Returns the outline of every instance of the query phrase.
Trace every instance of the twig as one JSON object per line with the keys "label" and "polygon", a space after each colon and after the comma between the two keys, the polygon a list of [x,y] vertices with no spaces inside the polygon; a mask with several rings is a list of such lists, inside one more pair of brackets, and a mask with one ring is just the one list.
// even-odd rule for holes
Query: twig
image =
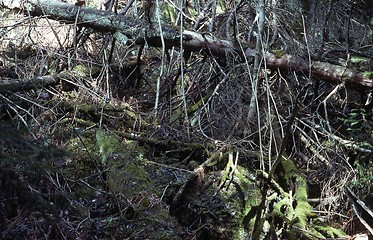
{"label": "twig", "polygon": [[155,119],[156,120],[158,116],[159,106],[160,91],[160,87],[161,77],[162,79],[165,63],[165,55],[166,47],[162,29],[162,23],[160,17],[160,7],[159,0],[156,0],[156,16],[158,24],[160,35],[161,44],[162,48],[161,63],[160,69],[160,73],[157,79],[156,90],[156,95],[154,111]]}

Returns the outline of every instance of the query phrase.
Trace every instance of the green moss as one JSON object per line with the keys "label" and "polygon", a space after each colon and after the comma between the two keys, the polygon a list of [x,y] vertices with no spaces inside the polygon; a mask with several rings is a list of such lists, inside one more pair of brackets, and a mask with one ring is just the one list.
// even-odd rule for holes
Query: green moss
{"label": "green moss", "polygon": [[294,210],[294,215],[293,219],[296,218],[298,219],[297,226],[301,228],[305,228],[307,224],[308,217],[317,217],[312,211],[312,206],[308,203],[307,198],[308,198],[307,193],[307,185],[305,180],[300,174],[291,159],[282,160],[282,164],[285,172],[285,178],[288,185],[294,185],[294,199],[296,202],[296,206]]}
{"label": "green moss", "polygon": [[161,9],[162,15],[165,19],[165,21],[171,23],[175,23],[176,19],[177,19],[177,15],[175,11],[175,8],[170,4],[166,2],[161,5]]}
{"label": "green moss", "polygon": [[[229,218],[231,219],[231,227],[229,230],[231,233],[232,239],[245,239],[249,237],[250,232],[253,228],[255,220],[255,216],[251,212],[255,213],[257,207],[260,201],[261,194],[260,191],[255,184],[250,178],[250,172],[245,168],[234,163],[233,157],[233,153],[231,152],[228,159],[225,169],[221,172],[218,189],[222,189],[219,192],[224,200],[226,207],[230,214]],[[219,216],[224,216],[224,212],[223,210]]]}
{"label": "green moss", "polygon": [[77,65],[72,69],[72,73],[74,73],[75,77],[81,77],[79,78],[87,77],[91,77],[94,75],[98,75],[101,70],[101,68],[97,66],[78,65]]}
{"label": "green moss", "polygon": [[121,141],[117,136],[105,131],[105,130],[100,129],[96,131],[96,139],[101,159],[101,163],[107,170],[107,183],[113,193],[119,193],[124,195],[128,198],[132,198],[142,191],[147,191],[151,193],[155,191],[152,185],[152,181],[146,172],[142,163],[144,160],[144,153],[142,148],[138,147],[136,142],[132,141]]}
{"label": "green moss", "polygon": [[368,78],[372,78],[373,76],[373,72],[371,71],[367,71],[363,72],[364,77]]}
{"label": "green moss", "polygon": [[273,52],[276,58],[281,58],[285,53],[285,51],[281,49],[277,49],[279,50],[273,50]]}
{"label": "green moss", "polygon": [[96,139],[99,150],[99,152],[101,156],[101,163],[102,165],[106,165],[107,161],[107,159],[111,153],[119,152],[119,153],[123,151],[123,147],[122,149],[118,138],[111,134],[107,133],[102,129],[98,129],[96,132]]}
{"label": "green moss", "polygon": [[313,237],[306,232],[308,232],[321,238],[328,237],[343,236],[343,231],[335,229],[330,227],[312,226],[309,222],[309,218],[316,218],[317,216],[312,210],[312,206],[308,203],[307,198],[307,184],[304,178],[302,177],[291,159],[285,159],[282,161],[282,165],[284,173],[284,178],[288,187],[293,186],[289,189],[289,193],[286,193],[279,202],[275,204],[273,213],[278,216],[282,217],[287,223],[290,228],[290,232],[293,225],[302,230],[304,230],[304,234],[311,238]]}
{"label": "green moss", "polygon": [[366,63],[370,62],[370,59],[368,58],[363,57],[359,56],[352,56],[350,60],[351,63]]}
{"label": "green moss", "polygon": [[328,237],[335,238],[343,237],[347,236],[347,234],[341,230],[332,227],[326,226],[317,226],[317,225],[313,227],[324,234],[323,235]]}
{"label": "green moss", "polygon": [[76,161],[84,162],[86,163],[94,160],[97,156],[95,143],[90,134],[89,134],[85,136],[81,136],[73,138],[67,141],[66,146],[66,150],[71,153],[71,154]]}

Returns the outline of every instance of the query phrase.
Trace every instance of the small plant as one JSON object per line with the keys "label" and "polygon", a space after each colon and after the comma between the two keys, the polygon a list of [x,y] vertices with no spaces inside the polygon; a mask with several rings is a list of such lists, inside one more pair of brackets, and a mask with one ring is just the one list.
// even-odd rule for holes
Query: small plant
{"label": "small plant", "polygon": [[[373,168],[373,164],[369,163],[365,164],[360,163],[359,161],[355,161],[355,164],[354,164],[357,175],[356,179],[351,182],[352,186],[360,189],[365,188],[371,188],[371,187],[373,184],[373,174],[372,176]],[[367,192],[369,192],[373,189],[369,189],[369,191]]]}
{"label": "small plant", "polygon": [[367,135],[367,133],[371,133],[373,130],[373,123],[371,118],[371,114],[363,107],[358,106],[353,108],[347,113],[346,117],[340,119],[342,123],[346,128],[346,133],[350,136],[350,140],[354,141],[360,145],[360,147],[367,148],[371,149],[373,144],[370,137],[370,134]]}

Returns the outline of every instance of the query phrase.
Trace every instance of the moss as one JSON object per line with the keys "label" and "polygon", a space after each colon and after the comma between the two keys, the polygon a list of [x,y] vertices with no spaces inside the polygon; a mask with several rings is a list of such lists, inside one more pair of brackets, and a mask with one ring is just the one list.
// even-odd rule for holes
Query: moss
{"label": "moss", "polygon": [[373,78],[373,72],[371,71],[366,71],[364,72],[363,73],[364,77],[369,78]]}
{"label": "moss", "polygon": [[[298,227],[303,229],[306,228],[308,217],[317,217],[313,212],[312,214],[312,209],[311,205],[307,202],[307,185],[305,180],[300,174],[291,159],[282,160],[282,164],[285,172],[285,177],[286,181],[289,186],[294,186],[294,189],[291,190],[294,191],[294,201],[296,201],[296,205],[294,209],[293,217],[290,218],[291,221],[297,218],[296,224]],[[289,202],[289,208],[293,210],[292,203],[293,202]]]}
{"label": "moss", "polygon": [[351,63],[369,63],[370,61],[370,59],[365,57],[356,56],[352,56],[350,60]]}
{"label": "moss", "polygon": [[106,174],[107,178],[107,183],[112,192],[123,194],[128,198],[132,198],[140,192],[145,191],[154,192],[150,178],[146,172],[142,163],[144,159],[143,149],[137,146],[136,142],[132,141],[126,141],[122,142],[118,137],[99,128],[96,133],[96,139],[101,159],[101,165],[108,169]]}
{"label": "moss", "polygon": [[123,151],[123,150],[120,143],[118,138],[111,134],[106,133],[103,129],[98,129],[96,132],[96,139],[99,150],[99,152],[101,156],[101,164],[106,166],[107,162],[107,158],[108,158],[110,154],[117,152],[119,153]]}
{"label": "moss", "polygon": [[284,50],[280,49],[276,50],[273,50],[273,52],[276,58],[280,58],[285,54]]}
{"label": "moss", "polygon": [[93,165],[95,160],[98,156],[96,149],[95,143],[91,132],[90,134],[89,132],[84,135],[80,135],[67,141],[66,146],[66,150],[70,153],[71,153],[73,159],[75,159],[75,160],[74,164],[78,163],[85,164],[89,164]]}
{"label": "moss", "polygon": [[101,68],[96,66],[78,65],[76,65],[72,70],[73,74],[74,72],[75,77],[91,77],[97,75],[101,70]]}
{"label": "moss", "polygon": [[175,11],[175,8],[170,4],[166,2],[161,5],[162,10],[160,11],[164,14],[161,15],[164,17],[165,21],[171,23],[175,23],[176,19],[177,19],[177,15]]}
{"label": "moss", "polygon": [[[282,195],[282,199],[277,203],[274,206],[273,214],[282,218],[290,228],[288,229],[289,239],[299,239],[298,234],[291,233],[293,230],[292,226],[295,226],[302,231],[302,234],[312,238],[312,236],[317,236],[321,238],[328,237],[342,236],[344,235],[343,231],[329,227],[322,227],[316,225],[312,226],[309,221],[310,218],[316,218],[317,216],[312,210],[312,206],[308,203],[307,188],[307,184],[305,180],[299,172],[291,159],[283,159],[282,164],[284,174],[283,176],[286,181],[287,186],[290,188],[288,193]],[[308,231],[311,234],[307,234]]]}
{"label": "moss", "polygon": [[[229,153],[228,161],[225,168],[220,175],[220,183],[218,186],[219,191],[228,211],[230,215],[231,223],[229,231],[233,237],[232,239],[247,239],[254,225],[255,219],[250,213],[251,211],[255,212],[256,207],[259,205],[261,194],[259,189],[255,185],[255,184],[249,177],[251,173],[244,167],[237,165],[233,162],[233,154]],[[224,212],[222,212],[220,216],[224,216]]]}
{"label": "moss", "polygon": [[318,230],[319,232],[323,233],[323,235],[328,237],[335,238],[344,237],[348,235],[343,231],[342,230],[327,226],[320,226],[316,225],[315,227],[314,225],[314,229]]}

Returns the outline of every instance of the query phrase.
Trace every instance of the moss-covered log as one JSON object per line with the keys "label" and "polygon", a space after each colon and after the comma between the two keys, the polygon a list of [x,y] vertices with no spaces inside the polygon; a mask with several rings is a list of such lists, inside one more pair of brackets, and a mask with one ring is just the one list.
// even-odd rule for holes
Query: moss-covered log
{"label": "moss-covered log", "polygon": [[122,199],[124,204],[119,207],[124,207],[120,211],[123,218],[128,218],[132,227],[129,231],[133,231],[136,235],[136,239],[146,239],[151,231],[151,239],[180,239],[178,231],[177,223],[169,214],[166,208],[160,198],[161,193],[157,193],[155,186],[145,170],[145,154],[143,149],[138,146],[136,142],[130,140],[122,142],[117,136],[99,128],[96,133],[96,139],[101,158],[100,164],[105,170],[105,179],[108,190],[114,194],[116,199]]}
{"label": "moss-covered log", "polygon": [[[268,226],[275,229],[275,226],[281,226],[282,230],[282,235],[288,239],[322,239],[328,237],[332,237],[333,238],[347,235],[343,231],[324,225],[318,218],[317,214],[314,213],[312,206],[308,203],[307,185],[306,181],[296,167],[291,158],[283,158],[280,164],[276,175],[277,181],[271,180],[270,187],[276,192],[274,196],[272,195],[266,199],[268,205],[273,205],[268,214],[265,213],[261,231],[266,232],[264,226]],[[259,175],[267,185],[268,175],[264,173],[260,173]]]}

